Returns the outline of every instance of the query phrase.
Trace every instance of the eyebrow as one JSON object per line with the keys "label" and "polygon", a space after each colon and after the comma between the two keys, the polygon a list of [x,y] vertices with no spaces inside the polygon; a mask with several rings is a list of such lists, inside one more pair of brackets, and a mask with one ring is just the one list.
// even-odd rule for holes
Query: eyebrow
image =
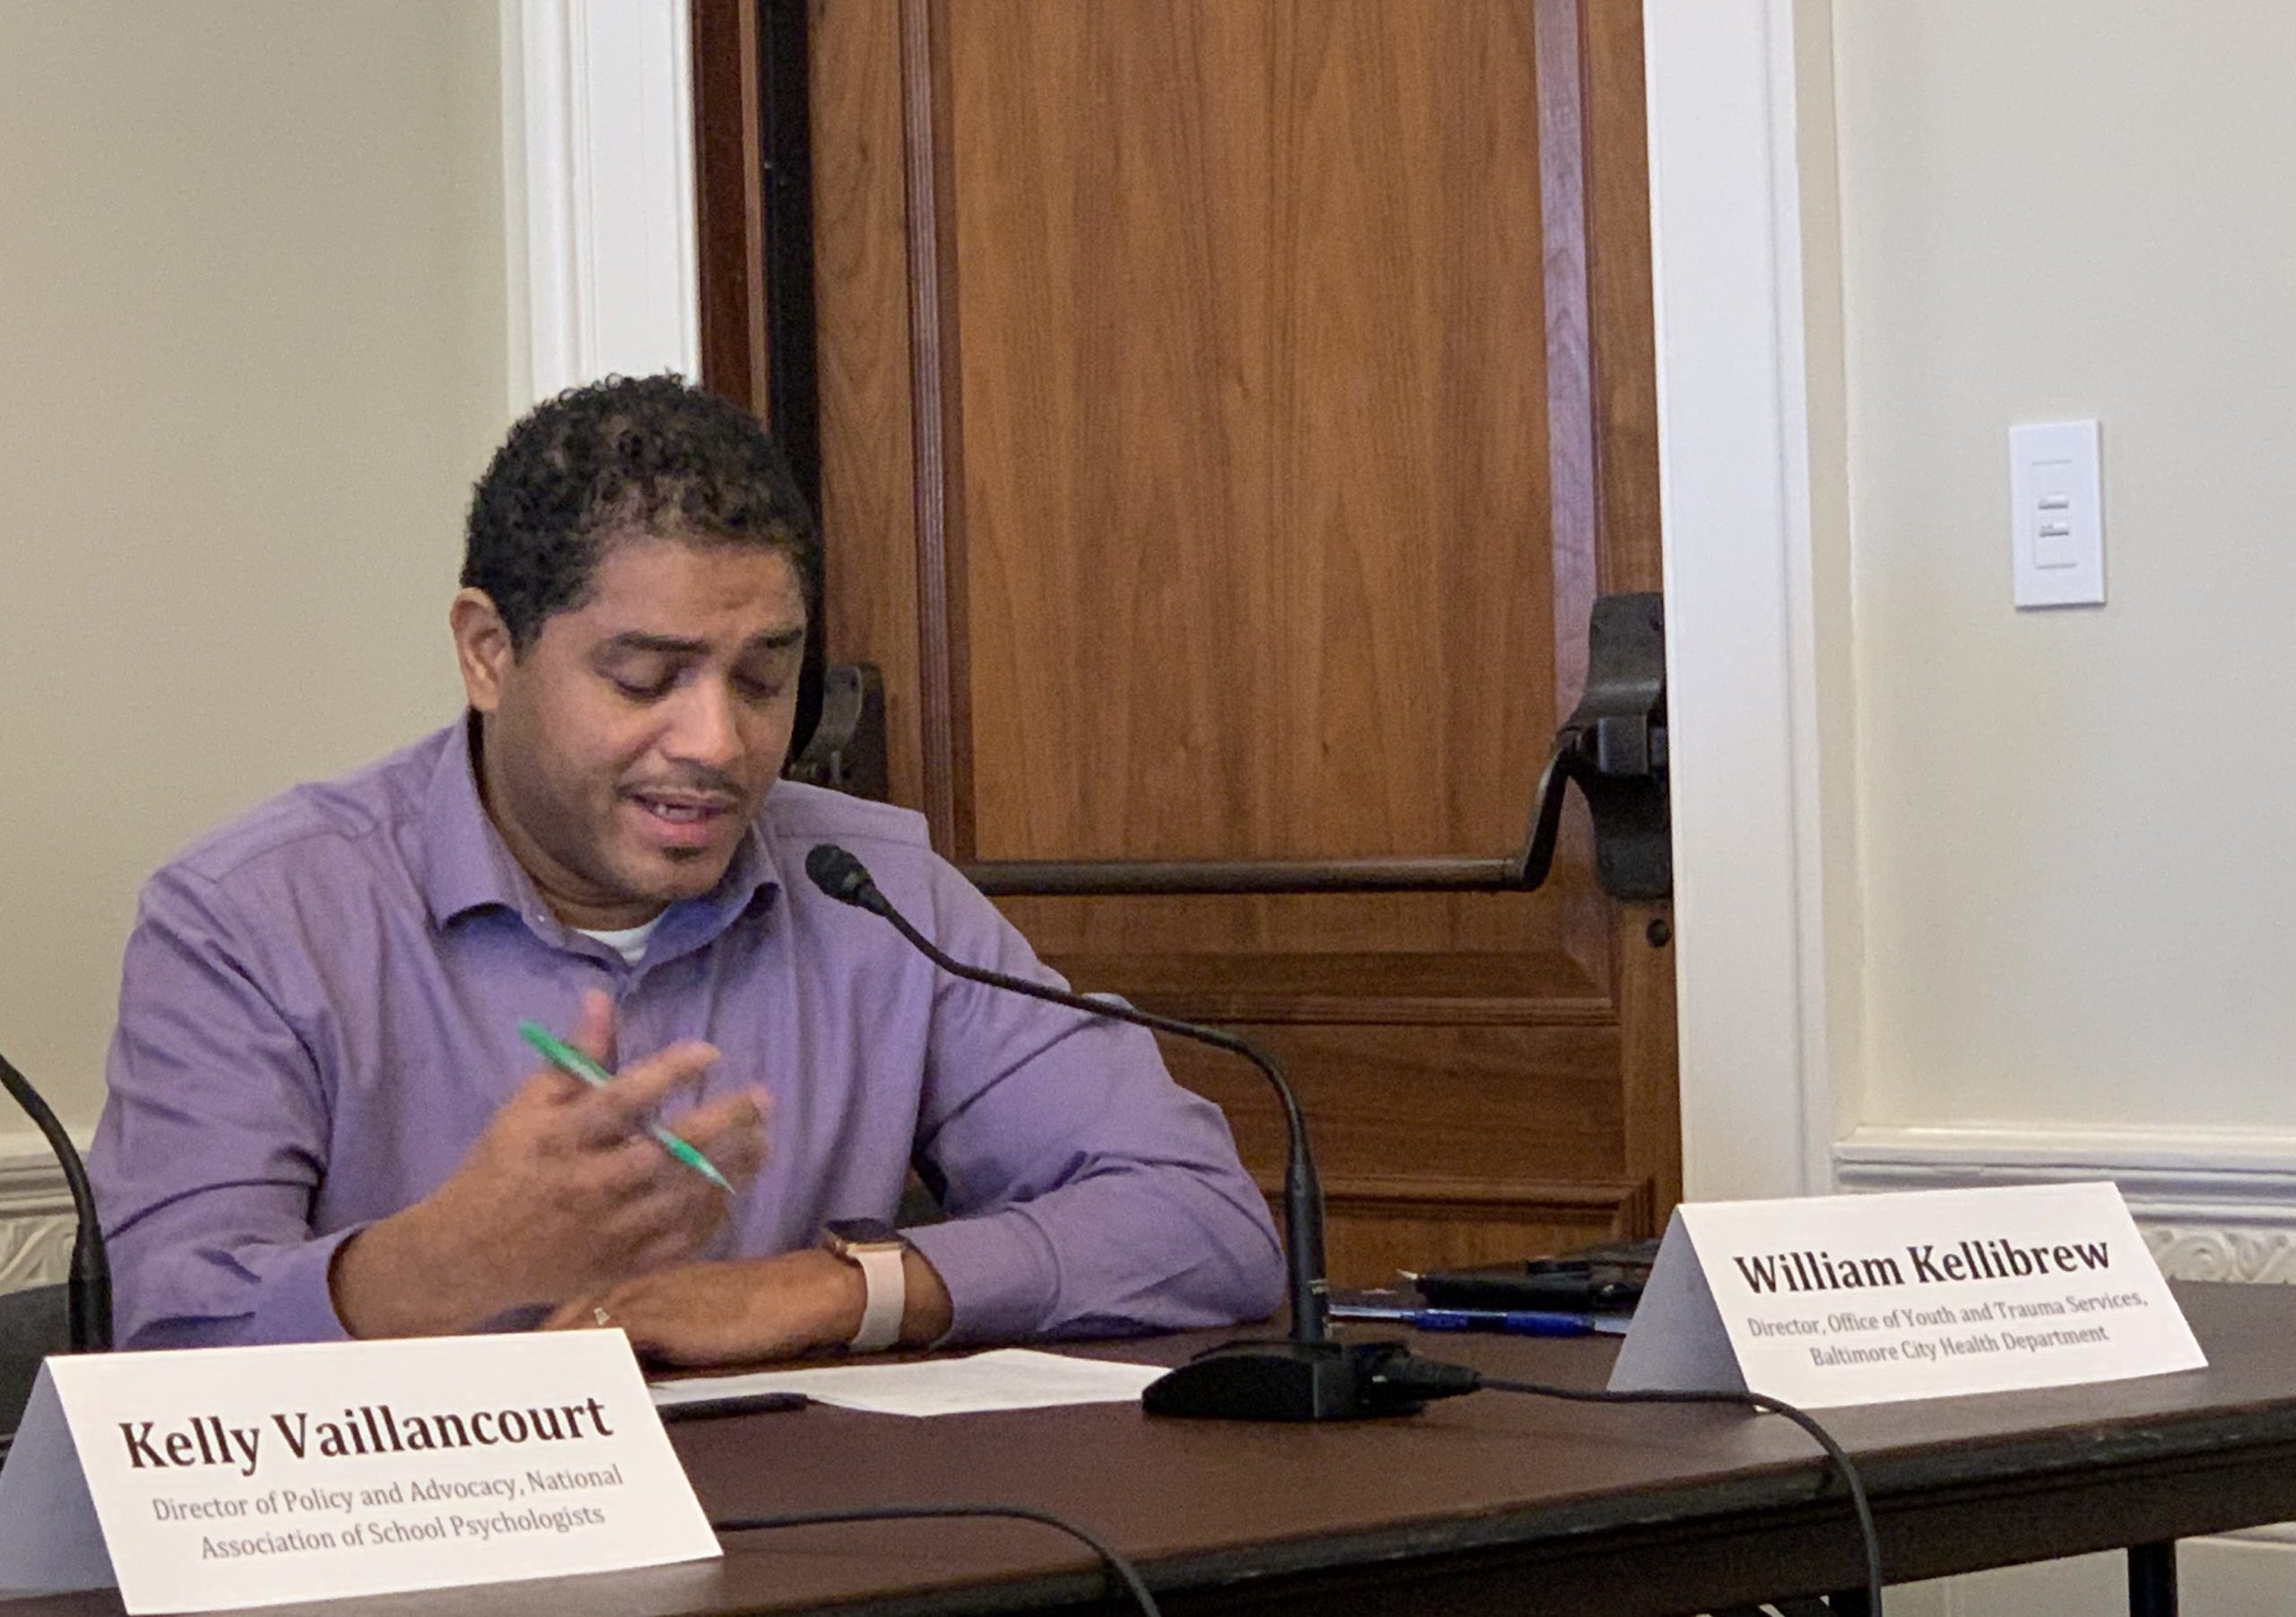
{"label": "eyebrow", "polygon": [[[600,655],[615,656],[631,653],[674,656],[703,656],[712,648],[706,640],[634,630],[613,636],[600,648]],[[792,648],[802,641],[804,632],[803,624],[761,632],[743,647],[743,655],[760,650],[777,651]]]}

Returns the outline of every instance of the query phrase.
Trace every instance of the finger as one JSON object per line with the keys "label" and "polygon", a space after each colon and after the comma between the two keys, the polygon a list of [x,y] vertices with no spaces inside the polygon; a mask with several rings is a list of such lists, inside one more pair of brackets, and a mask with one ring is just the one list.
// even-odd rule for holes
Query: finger
{"label": "finger", "polygon": [[593,988],[583,992],[578,1025],[570,1043],[610,1071],[613,1065],[614,1034],[614,1015],[613,1000],[604,991]]}
{"label": "finger", "polygon": [[616,1074],[605,1086],[588,1088],[569,1114],[578,1143],[592,1148],[616,1146],[633,1138],[642,1139],[662,1100],[684,1085],[699,1082],[718,1054],[713,1046],[689,1042],[673,1046]]}
{"label": "finger", "polygon": [[[613,1034],[613,1006],[611,998],[601,990],[590,989],[582,994],[577,1026],[569,1041],[573,1048],[611,1071]],[[528,1088],[537,1091],[530,1098],[563,1105],[587,1092],[589,1084],[553,1064],[546,1065],[536,1076],[549,1079],[546,1084],[529,1083]]]}
{"label": "finger", "polygon": [[505,1104],[505,1109],[516,1107],[559,1107],[570,1103],[588,1092],[588,1087],[581,1081],[554,1066],[547,1066],[531,1074]]}
{"label": "finger", "polygon": [[682,1137],[697,1144],[726,1135],[735,1135],[763,1136],[771,1105],[761,1091],[749,1091],[718,1099],[665,1119],[665,1124]]}
{"label": "finger", "polygon": [[722,1169],[728,1159],[720,1152],[735,1152],[744,1161],[761,1160],[765,1136],[765,1108],[758,1092],[749,1092],[724,1098],[667,1119],[665,1126],[708,1155]]}
{"label": "finger", "polygon": [[641,1274],[648,1275],[674,1268],[685,1263],[697,1248],[691,1241],[690,1230],[675,1229],[658,1236],[638,1254],[637,1263]]}
{"label": "finger", "polygon": [[635,1063],[617,1074],[612,1083],[596,1092],[602,1111],[625,1132],[647,1119],[677,1090],[699,1082],[720,1056],[716,1047],[697,1041],[682,1041]]}
{"label": "finger", "polygon": [[659,1254],[665,1247],[674,1257],[683,1257],[700,1248],[714,1226],[712,1203],[723,1203],[725,1196],[685,1167],[674,1164],[652,1186],[615,1210],[604,1222],[599,1233],[602,1247],[621,1256],[625,1273],[659,1267]]}
{"label": "finger", "polygon": [[[678,1194],[678,1204],[662,1233],[660,1244],[673,1264],[692,1262],[707,1253],[730,1221],[732,1203],[721,1189],[688,1172]],[[644,1256],[644,1267],[649,1271],[665,1265],[652,1261],[658,1254],[649,1250]]]}
{"label": "finger", "polygon": [[[743,1188],[761,1169],[770,1154],[767,1139],[761,1131],[753,1129],[720,1134],[694,1143],[720,1175],[737,1189]],[[718,1199],[725,1200],[722,1190]]]}
{"label": "finger", "polygon": [[552,1311],[537,1328],[552,1331],[583,1328],[600,1328],[596,1315],[604,1305],[599,1298],[587,1296],[570,1300]]}
{"label": "finger", "polygon": [[626,1208],[674,1183],[672,1169],[677,1167],[659,1144],[644,1134],[620,1134],[610,1149],[596,1152],[591,1159],[590,1189],[606,1201]]}

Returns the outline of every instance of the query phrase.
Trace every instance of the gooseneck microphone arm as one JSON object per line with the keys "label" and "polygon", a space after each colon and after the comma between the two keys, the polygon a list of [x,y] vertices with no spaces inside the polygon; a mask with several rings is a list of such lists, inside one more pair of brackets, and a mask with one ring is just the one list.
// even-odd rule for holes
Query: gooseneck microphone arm
{"label": "gooseneck microphone arm", "polygon": [[959,978],[1089,1013],[1199,1041],[1243,1057],[1257,1066],[1275,1091],[1283,1109],[1288,1135],[1283,1194],[1292,1339],[1306,1343],[1330,1340],[1326,1291],[1323,1197],[1295,1094],[1271,1058],[1248,1041],[1213,1029],[1138,1010],[1118,1000],[1087,996],[954,960],[915,928],[881,892],[858,858],[834,844],[820,844],[809,851],[806,873],[826,895],[879,916],[937,967]]}
{"label": "gooseneck microphone arm", "polygon": [[109,1267],[94,1200],[81,1156],[51,1108],[30,1082],[4,1056],[0,1056],[0,1083],[39,1129],[62,1168],[76,1213],[76,1235],[66,1286],[69,1338],[73,1352],[106,1351],[111,1347],[111,1289]]}
{"label": "gooseneck microphone arm", "polygon": [[1401,1343],[1340,1343],[1332,1337],[1327,1313],[1323,1200],[1303,1118],[1291,1087],[1272,1060],[1251,1043],[1221,1030],[1136,1009],[1120,1001],[1087,996],[957,961],[918,931],[879,890],[861,860],[835,844],[819,844],[805,857],[806,874],[826,896],[879,916],[935,965],[958,978],[1104,1018],[1190,1039],[1244,1057],[1259,1069],[1283,1103],[1287,1130],[1284,1205],[1291,1334],[1284,1342],[1231,1342],[1161,1378],[1144,1394],[1144,1405],[1152,1413],[1267,1420],[1318,1421],[1413,1412],[1426,1397],[1446,1395],[1453,1388],[1431,1389],[1426,1378],[1398,1374],[1411,1361]]}

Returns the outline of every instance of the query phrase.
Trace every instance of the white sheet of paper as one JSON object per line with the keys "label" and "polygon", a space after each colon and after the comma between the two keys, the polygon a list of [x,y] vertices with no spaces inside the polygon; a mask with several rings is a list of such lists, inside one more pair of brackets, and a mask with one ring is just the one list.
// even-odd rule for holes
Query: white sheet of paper
{"label": "white sheet of paper", "polygon": [[654,1386],[651,1394],[657,1407],[762,1391],[796,1391],[825,1404],[873,1413],[920,1416],[1046,1407],[1089,1403],[1133,1401],[1169,1367],[1090,1360],[1026,1349],[1000,1349],[960,1358],[941,1358],[909,1363],[795,1369],[683,1380]]}

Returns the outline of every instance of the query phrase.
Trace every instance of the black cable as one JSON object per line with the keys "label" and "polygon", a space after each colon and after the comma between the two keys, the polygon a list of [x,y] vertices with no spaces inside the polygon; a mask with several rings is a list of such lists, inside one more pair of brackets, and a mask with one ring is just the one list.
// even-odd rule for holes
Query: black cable
{"label": "black cable", "polygon": [[1478,1376],[1478,1386],[1487,1389],[1578,1402],[1607,1404],[1657,1403],[1730,1405],[1781,1415],[1798,1426],[1820,1447],[1847,1483],[1861,1533],[1866,1567],[1866,1587],[1870,1617],[1882,1617],[1882,1581],[1877,1529],[1860,1474],[1839,1443],[1815,1418],[1798,1407],[1766,1395],[1751,1392],[1652,1390],[1619,1391],[1578,1388]]}
{"label": "black cable", "polygon": [[774,1516],[735,1517],[709,1524],[720,1534],[806,1526],[913,1518],[997,1517],[1035,1522],[1068,1534],[1089,1546],[1126,1589],[1145,1617],[1161,1617],[1161,1608],[1135,1568],[1119,1552],[1091,1531],[1050,1512],[1009,1505],[911,1505],[792,1513]]}

